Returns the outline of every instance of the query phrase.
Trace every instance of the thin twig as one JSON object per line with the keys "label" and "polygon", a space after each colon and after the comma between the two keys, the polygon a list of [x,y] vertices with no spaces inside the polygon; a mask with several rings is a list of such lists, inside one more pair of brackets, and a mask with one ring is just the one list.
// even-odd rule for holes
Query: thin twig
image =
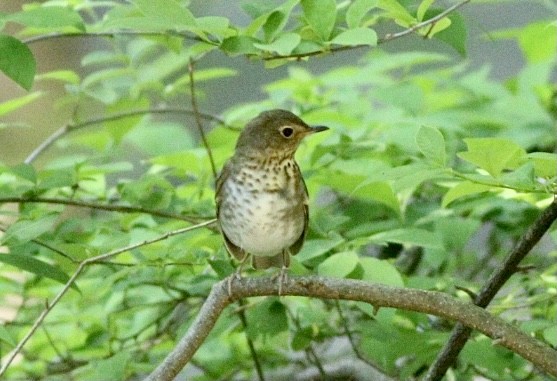
{"label": "thin twig", "polygon": [[448,15],[464,5],[470,2],[472,0],[464,0],[459,3],[457,3],[451,6],[444,11],[433,17],[429,19],[415,25],[403,31],[391,34],[388,34],[378,41],[378,44],[387,42],[407,35],[413,33],[418,30],[426,26],[436,23]]}
{"label": "thin twig", "polygon": [[195,92],[194,73],[194,65],[193,60],[194,59],[190,58],[188,66],[189,78],[190,89],[191,103],[197,127],[204,146],[207,152],[210,163],[213,176],[216,180],[217,172],[211,149],[206,138],[201,121],[200,115],[198,111],[197,101]]}
{"label": "thin twig", "polygon": [[105,204],[69,199],[38,197],[28,198],[20,196],[14,197],[0,197],[0,203],[41,203],[65,205],[101,210],[118,212],[123,213],[144,213],[159,217],[170,218],[194,223],[204,219],[213,218],[208,216],[189,216],[168,212],[136,206]]}
{"label": "thin twig", "polygon": [[[325,380],[329,378],[325,370],[323,365],[311,343],[305,348],[306,357],[307,361],[315,365],[320,375],[321,379]],[[287,312],[299,332],[302,330],[301,325],[297,316],[296,317],[288,307]]]}
{"label": "thin twig", "polygon": [[205,42],[215,44],[215,45],[219,43],[218,41],[212,41],[204,39],[187,32],[180,32],[171,30],[159,31],[161,32],[153,31],[116,30],[118,31],[96,32],[86,32],[82,33],[78,32],[57,32],[31,37],[23,40],[23,43],[30,44],[50,39],[65,38],[93,38],[106,37],[127,36],[152,37],[161,36],[165,37],[170,35],[184,38],[199,42]]}
{"label": "thin twig", "polygon": [[210,114],[197,112],[196,113],[192,110],[177,108],[155,108],[153,109],[128,111],[104,117],[90,119],[80,123],[72,124],[67,124],[61,127],[54,132],[32,151],[24,161],[24,163],[29,164],[35,160],[39,155],[47,149],[59,139],[66,134],[73,131],[90,126],[127,118],[149,114],[158,114],[171,113],[192,115],[194,114],[198,117],[224,125],[226,123],[220,118]]}
{"label": "thin twig", "polygon": [[20,352],[29,339],[33,336],[51,310],[57,305],[60,300],[72,286],[78,277],[87,266],[96,263],[104,261],[110,258],[128,251],[144,246],[164,240],[172,236],[185,233],[190,231],[210,225],[215,223],[216,219],[212,219],[195,225],[168,232],[160,236],[121,248],[93,257],[87,259],[81,262],[73,274],[52,301],[47,304],[28,332],[17,345],[7,358],[5,362],[0,369],[0,377],[4,374],[14,359]]}
{"label": "thin twig", "polygon": [[[388,34],[377,40],[377,45],[382,44],[405,36],[413,33],[422,28],[436,23],[448,15],[472,0],[464,0],[459,3],[457,3],[448,8],[444,11],[433,17],[417,24],[400,32]],[[267,57],[262,59],[268,61],[282,59],[299,59],[331,52],[337,52],[365,48],[370,48],[370,45],[354,45],[352,46],[345,46],[333,47],[326,51],[320,50],[302,53],[285,55],[274,55]]]}
{"label": "thin twig", "polygon": [[[78,261],[74,259],[70,256],[57,248],[40,240],[36,239],[31,239],[30,242],[32,242],[40,246],[44,247],[69,260],[74,263],[78,263]],[[4,226],[0,226],[0,231],[5,233],[6,232],[6,228]]]}
{"label": "thin twig", "polygon": [[264,375],[263,368],[259,359],[253,340],[249,337],[248,332],[248,326],[247,319],[245,313],[245,302],[243,299],[239,299],[237,303],[238,303],[239,307],[236,312],[239,317],[243,327],[243,329],[251,356],[255,366],[256,372],[260,381],[265,381],[265,377]]}
{"label": "thin twig", "polygon": [[353,351],[358,358],[378,372],[384,375],[388,375],[388,373],[374,362],[364,355],[359,348],[349,327],[339,302],[338,300],[335,300],[335,306],[341,322],[343,328]]}
{"label": "thin twig", "polygon": [[[473,304],[460,301],[444,293],[417,289],[396,287],[350,279],[341,279],[312,276],[290,277],[280,285],[282,296],[298,296],[359,301],[367,302],[377,307],[389,307],[425,313],[460,322],[483,333],[501,345],[518,354],[549,374],[557,376],[556,350],[532,337],[515,326]],[[231,284],[229,293],[229,279],[227,278],[215,284],[205,302],[188,330],[161,364],[147,377],[145,381],[171,381],[190,360],[209,334],[222,312],[228,305],[241,298],[276,295],[279,291],[279,284],[271,277],[238,278]]]}
{"label": "thin twig", "polygon": [[[519,263],[531,250],[537,243],[557,218],[557,200],[554,200],[551,205],[542,212],[535,222],[531,225],[512,250],[497,271],[495,271],[481,289],[474,301],[475,305],[485,308],[512,275],[516,273]],[[471,329],[461,323],[456,324],[449,339],[429,369],[423,381],[436,381],[441,380],[448,369],[456,360],[460,352],[466,343],[471,333]],[[554,366],[557,364],[554,357]]]}

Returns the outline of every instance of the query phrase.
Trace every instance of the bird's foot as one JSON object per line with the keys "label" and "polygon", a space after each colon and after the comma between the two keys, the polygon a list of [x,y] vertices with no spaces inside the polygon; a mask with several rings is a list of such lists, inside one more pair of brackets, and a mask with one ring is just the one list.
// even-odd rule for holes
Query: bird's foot
{"label": "bird's foot", "polygon": [[232,283],[235,281],[233,280],[238,280],[238,281],[242,279],[241,270],[242,272],[242,266],[240,265],[233,274],[229,275],[227,280],[228,292],[229,297],[232,297]]}

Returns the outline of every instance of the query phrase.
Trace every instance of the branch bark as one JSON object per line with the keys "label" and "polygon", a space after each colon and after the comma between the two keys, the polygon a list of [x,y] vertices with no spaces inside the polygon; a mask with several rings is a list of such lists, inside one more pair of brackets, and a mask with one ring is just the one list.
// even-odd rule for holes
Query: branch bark
{"label": "branch bark", "polygon": [[[495,271],[477,295],[473,303],[478,306],[484,308],[488,305],[497,293],[512,275],[517,272],[519,264],[537,243],[557,218],[557,199],[555,199],[549,207],[544,210],[533,224],[529,228],[517,243],[497,271]],[[453,365],[470,336],[472,329],[461,322],[454,327],[449,339],[429,369],[423,381],[440,381],[449,367]],[[557,364],[556,356],[552,361]]]}
{"label": "branch bark", "polygon": [[[485,334],[500,344],[535,364],[539,368],[552,375],[557,376],[557,351],[539,342],[514,326],[492,315],[482,308],[469,303],[459,301],[443,293],[423,290],[393,287],[356,280],[326,278],[314,276],[292,277],[282,283],[282,295],[287,295],[359,301],[368,302],[376,307],[390,307],[431,314],[462,323]],[[154,371],[147,377],[145,381],[165,381],[172,380],[190,360],[206,338],[226,306],[239,299],[248,297],[278,295],[279,283],[271,277],[263,278],[243,278],[232,282],[231,295],[228,294],[228,279],[223,280],[213,286],[211,292],[185,336],[180,340],[174,349]]]}

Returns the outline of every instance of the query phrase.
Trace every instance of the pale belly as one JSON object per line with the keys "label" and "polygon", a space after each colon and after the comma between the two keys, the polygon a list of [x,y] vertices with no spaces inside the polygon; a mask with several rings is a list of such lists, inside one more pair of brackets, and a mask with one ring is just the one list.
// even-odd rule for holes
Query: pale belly
{"label": "pale belly", "polygon": [[230,195],[229,202],[223,202],[220,211],[221,215],[225,214],[227,218],[220,218],[222,229],[230,241],[248,253],[258,256],[274,256],[293,245],[300,237],[303,232],[305,220],[303,200],[297,203],[293,202],[292,196],[295,191],[266,193],[262,192],[251,192],[232,181],[228,181],[224,186],[226,192]]}

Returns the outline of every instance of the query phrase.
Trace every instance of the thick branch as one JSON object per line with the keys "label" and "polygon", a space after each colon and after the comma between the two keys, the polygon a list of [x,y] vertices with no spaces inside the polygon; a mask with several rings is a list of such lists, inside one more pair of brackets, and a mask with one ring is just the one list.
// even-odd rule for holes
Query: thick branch
{"label": "thick branch", "polygon": [[[501,345],[520,355],[548,373],[557,376],[556,351],[531,337],[512,325],[490,314],[482,308],[455,299],[443,293],[413,289],[393,287],[356,280],[334,279],[312,276],[306,277],[293,277],[282,283],[282,295],[289,295],[369,302],[376,307],[389,307],[421,312],[460,322],[487,335]],[[275,278],[245,278],[233,281],[231,289],[232,296],[228,296],[228,278],[214,285],[211,292],[188,331],[172,351],[152,374],[147,377],[146,381],[165,381],[172,380],[188,362],[202,344],[226,306],[239,299],[248,297],[278,295],[279,285]]]}
{"label": "thick branch", "polygon": [[[531,250],[537,243],[557,218],[557,199],[552,204],[544,210],[521,238],[498,269],[492,275],[480,291],[474,301],[475,305],[485,308],[511,276],[517,271],[519,263]],[[441,379],[449,368],[456,360],[460,352],[466,343],[471,333],[471,329],[462,324],[462,322],[455,326],[448,341],[440,352],[424,378],[424,381],[437,381]],[[557,364],[555,357],[552,361]]]}

